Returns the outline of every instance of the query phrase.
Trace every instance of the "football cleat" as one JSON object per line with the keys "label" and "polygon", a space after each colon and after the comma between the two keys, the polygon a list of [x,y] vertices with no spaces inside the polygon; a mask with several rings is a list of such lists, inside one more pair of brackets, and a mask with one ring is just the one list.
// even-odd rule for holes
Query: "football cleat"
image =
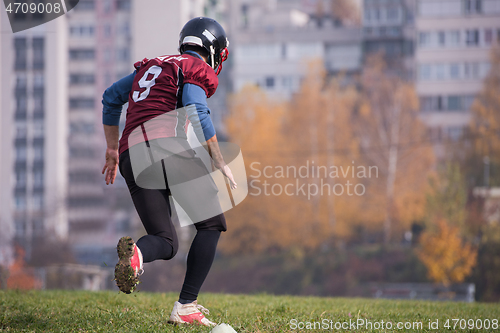
{"label": "football cleat", "polygon": [[139,277],[143,272],[143,260],[141,252],[131,237],[126,236],[120,239],[117,245],[117,251],[119,260],[115,267],[115,280],[118,287],[123,293],[129,294],[134,291],[139,281]]}
{"label": "football cleat", "polygon": [[215,323],[207,319],[203,314],[209,314],[209,310],[200,305],[195,301],[191,303],[186,304],[182,304],[176,301],[170,317],[169,323],[177,325],[184,324],[200,324],[206,326],[212,327],[216,325]]}

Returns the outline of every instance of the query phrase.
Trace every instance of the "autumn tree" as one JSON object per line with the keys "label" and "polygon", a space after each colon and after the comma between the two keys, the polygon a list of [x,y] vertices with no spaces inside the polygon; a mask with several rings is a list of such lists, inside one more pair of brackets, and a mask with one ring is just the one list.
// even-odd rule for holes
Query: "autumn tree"
{"label": "autumn tree", "polygon": [[281,167],[285,168],[290,165],[290,152],[297,142],[297,138],[284,136],[283,124],[287,103],[272,102],[263,90],[253,86],[247,86],[229,100],[231,114],[226,121],[227,129],[232,141],[240,146],[245,163],[249,185],[249,195],[242,203],[232,210],[226,213],[230,221],[228,231],[231,237],[227,237],[228,241],[221,240],[221,250],[225,253],[259,253],[270,250],[289,249],[293,247],[304,249],[316,248],[323,238],[323,230],[318,230],[309,220],[310,209],[308,203],[295,194],[289,196],[284,193],[284,187],[288,184],[295,184],[295,179],[274,174]]}
{"label": "autumn tree", "polygon": [[[460,147],[465,153],[461,160],[468,182],[469,186],[500,186],[500,71],[500,47],[496,46],[491,50],[490,61],[491,66],[488,74],[484,80],[482,89],[476,97],[471,109],[471,119],[466,144]],[[476,215],[474,221],[477,225],[475,236],[479,239],[477,265],[473,277],[476,284],[478,297],[485,301],[498,301],[500,297],[500,280],[498,272],[500,268],[500,226],[498,222],[488,222],[484,217],[484,201],[480,207],[481,216]],[[488,158],[490,174],[485,174],[484,157]],[[472,219],[470,209],[467,218]]]}
{"label": "autumn tree", "polygon": [[419,104],[417,95],[413,84],[405,81],[399,76],[389,71],[386,64],[380,55],[368,57],[361,79],[361,95],[359,111],[359,115],[356,120],[356,125],[357,134],[361,143],[361,150],[364,157],[368,162],[379,167],[381,179],[377,184],[379,197],[371,198],[383,207],[383,235],[386,243],[392,239],[396,231],[401,231],[408,228],[411,223],[422,218],[424,214],[425,202],[425,195],[427,180],[434,164],[434,156],[432,148],[426,140],[426,130],[418,115]]}
{"label": "autumn tree", "polygon": [[466,277],[470,274],[476,262],[477,252],[471,245],[463,241],[458,227],[450,225],[448,221],[442,219],[437,222],[437,231],[425,231],[420,237],[420,243],[421,247],[417,253],[419,259],[423,262],[427,269],[429,278],[436,282],[446,285],[463,282]]}
{"label": "autumn tree", "polygon": [[359,7],[355,1],[351,0],[331,0],[331,11],[333,17],[344,25],[360,25],[361,21],[361,14],[360,16],[361,11]]}
{"label": "autumn tree", "polygon": [[[471,112],[472,118],[469,129],[471,146],[469,147],[469,154],[466,155],[464,164],[468,175],[475,180],[476,186],[481,185],[500,185],[500,93],[500,46],[492,49],[490,58],[491,60],[491,68],[489,73],[483,83],[483,88],[477,96],[471,108]],[[484,157],[489,158],[489,167],[491,171],[490,184],[483,184],[483,179],[484,175],[483,170]]]}

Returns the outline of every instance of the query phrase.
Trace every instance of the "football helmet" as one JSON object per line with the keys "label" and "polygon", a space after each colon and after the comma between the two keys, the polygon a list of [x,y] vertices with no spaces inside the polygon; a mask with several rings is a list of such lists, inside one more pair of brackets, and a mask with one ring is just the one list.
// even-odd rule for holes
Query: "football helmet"
{"label": "football helmet", "polygon": [[187,22],[181,30],[179,38],[179,52],[183,54],[185,45],[196,45],[204,48],[208,53],[207,63],[215,70],[217,75],[219,74],[222,68],[222,64],[227,58],[229,53],[227,48],[229,44],[226,34],[222,26],[218,22],[213,19],[205,17],[197,17]]}

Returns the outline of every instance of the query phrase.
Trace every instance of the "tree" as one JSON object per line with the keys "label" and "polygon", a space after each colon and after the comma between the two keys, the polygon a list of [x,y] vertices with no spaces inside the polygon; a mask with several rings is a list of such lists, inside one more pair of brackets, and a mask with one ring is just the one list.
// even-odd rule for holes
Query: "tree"
{"label": "tree", "polygon": [[426,209],[425,220],[427,228],[433,228],[436,220],[441,219],[445,219],[460,229],[463,235],[466,233],[465,224],[467,217],[466,204],[467,206],[467,191],[465,181],[458,164],[448,163],[440,169],[437,175],[429,178],[430,189],[426,199]]}
{"label": "tree", "polygon": [[284,174],[276,174],[281,166],[285,172],[287,167],[291,165],[290,154],[298,140],[294,137],[286,137],[283,133],[283,121],[287,103],[272,102],[263,91],[256,87],[248,86],[230,99],[231,114],[226,123],[230,139],[240,146],[245,163],[249,182],[249,195],[240,205],[227,213],[230,238],[221,241],[221,250],[225,253],[260,253],[271,250],[280,250],[295,247],[302,249],[316,248],[325,236],[323,230],[310,221],[311,209],[308,203],[295,193],[290,196],[284,193],[285,186],[289,184],[296,188],[295,179],[290,179]]}
{"label": "tree", "polygon": [[375,55],[368,58],[367,63],[363,71],[361,81],[361,97],[358,117],[356,123],[357,134],[361,143],[361,151],[366,161],[379,167],[382,182],[375,182],[381,197],[371,199],[384,207],[383,228],[384,242],[389,243],[395,232],[407,229],[411,223],[422,218],[424,213],[426,182],[434,164],[434,156],[432,148],[425,139],[426,130],[418,115],[418,99],[414,86],[389,71],[381,55]]}
{"label": "tree", "polygon": [[[500,47],[492,48],[491,55],[491,69],[483,84],[483,88],[479,93],[474,102],[471,108],[471,112],[472,118],[469,129],[470,131],[471,145],[465,161],[466,171],[470,178],[474,179],[474,185],[496,186],[500,186],[500,94],[498,93],[500,90]],[[483,184],[483,157],[489,157],[489,166],[491,171],[490,184]]]}
{"label": "tree", "polygon": [[424,231],[420,237],[420,244],[421,248],[417,251],[417,255],[427,268],[429,278],[436,282],[441,283],[447,286],[451,283],[461,283],[471,273],[472,269],[476,263],[477,251],[468,244],[462,241],[459,228],[455,226],[450,225],[450,223],[444,219],[440,219],[437,223],[437,231]]}

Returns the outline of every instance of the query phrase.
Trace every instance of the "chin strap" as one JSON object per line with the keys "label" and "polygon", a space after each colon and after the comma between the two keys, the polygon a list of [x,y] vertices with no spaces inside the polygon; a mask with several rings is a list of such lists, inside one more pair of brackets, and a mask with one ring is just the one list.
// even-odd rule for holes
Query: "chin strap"
{"label": "chin strap", "polygon": [[219,65],[218,66],[216,72],[216,76],[217,74],[218,76],[222,69],[222,63],[227,60],[229,53],[228,49],[226,48],[224,48],[220,53],[221,60]]}

